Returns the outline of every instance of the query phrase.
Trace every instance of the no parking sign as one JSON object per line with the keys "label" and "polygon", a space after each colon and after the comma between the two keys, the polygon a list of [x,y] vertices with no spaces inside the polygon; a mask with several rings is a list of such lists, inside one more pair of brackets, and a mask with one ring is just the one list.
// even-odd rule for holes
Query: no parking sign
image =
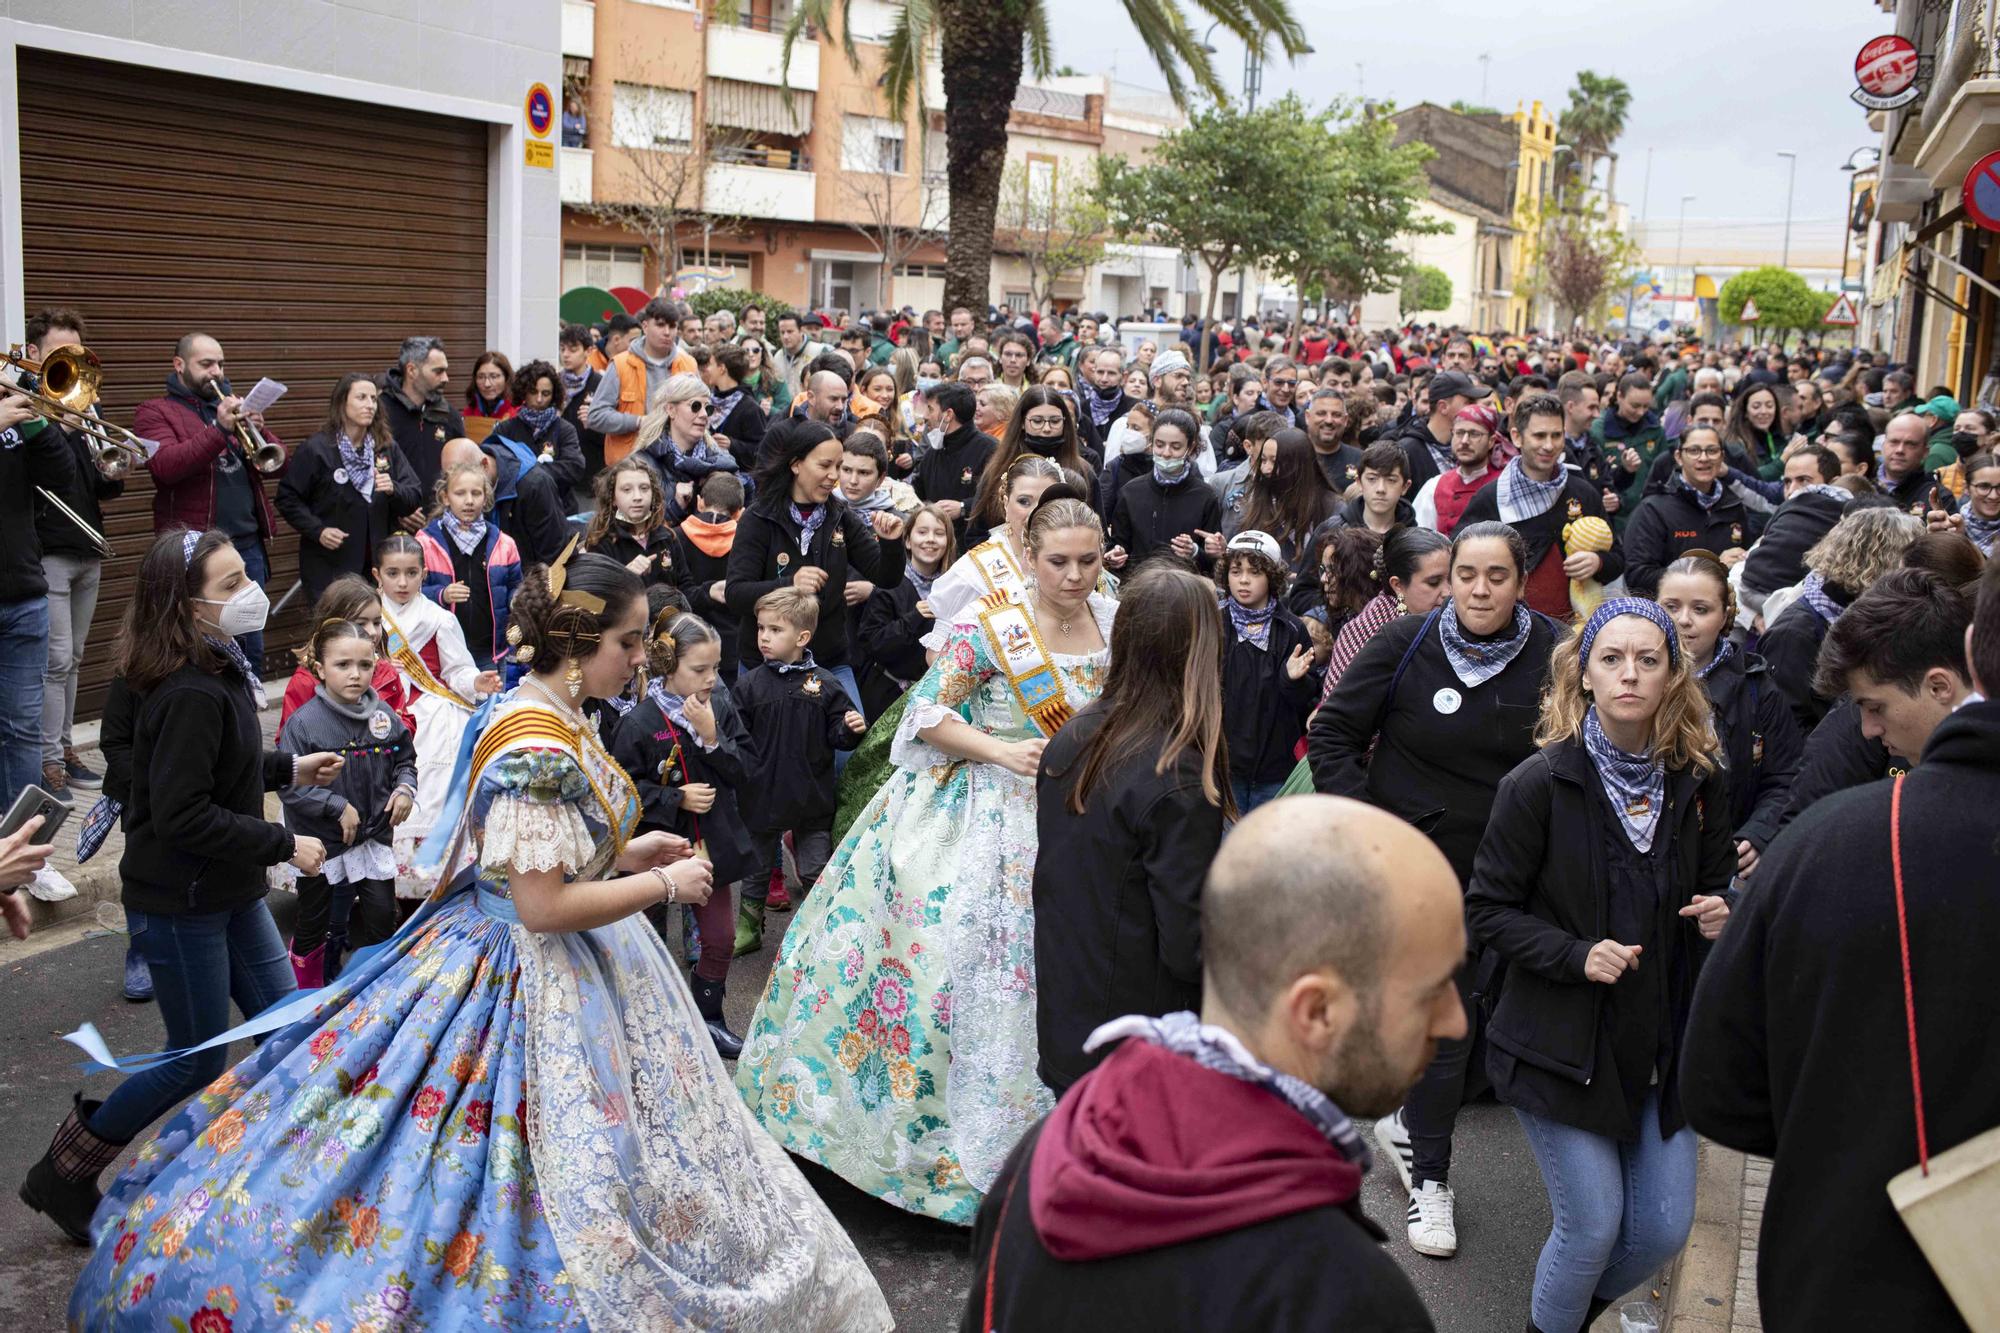
{"label": "no parking sign", "polygon": [[1962,201],[1968,219],[1981,228],[1991,231],[2000,231],[2000,151],[1986,155],[1973,165],[1966,176],[1962,189]]}

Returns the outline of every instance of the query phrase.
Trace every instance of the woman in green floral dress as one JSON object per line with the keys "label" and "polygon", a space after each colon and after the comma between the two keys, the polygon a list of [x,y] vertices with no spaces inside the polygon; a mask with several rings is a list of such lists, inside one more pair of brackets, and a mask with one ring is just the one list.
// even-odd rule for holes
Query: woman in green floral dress
{"label": "woman in green floral dress", "polygon": [[1010,1149],[1053,1103],[1037,1076],[1031,883],[1036,849],[1035,774],[1046,738],[1101,689],[1115,604],[1095,592],[1102,551],[1102,525],[1087,503],[1067,498],[1044,502],[1025,526],[1030,586],[976,601],[952,626],[936,661],[912,692],[895,744],[896,770],[842,842],[789,931],[746,1035],[736,1081],[753,1112],[786,1148],[901,1208],[967,1226]]}

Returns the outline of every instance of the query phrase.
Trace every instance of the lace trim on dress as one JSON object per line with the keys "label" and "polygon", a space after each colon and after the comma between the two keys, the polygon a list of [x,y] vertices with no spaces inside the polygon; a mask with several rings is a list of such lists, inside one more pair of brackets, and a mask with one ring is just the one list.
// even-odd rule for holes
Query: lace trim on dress
{"label": "lace trim on dress", "polygon": [[483,872],[496,879],[504,878],[508,870],[533,873],[561,869],[578,872],[594,859],[598,843],[583,815],[573,803],[540,801],[512,795],[496,795],[486,811],[479,860]]}

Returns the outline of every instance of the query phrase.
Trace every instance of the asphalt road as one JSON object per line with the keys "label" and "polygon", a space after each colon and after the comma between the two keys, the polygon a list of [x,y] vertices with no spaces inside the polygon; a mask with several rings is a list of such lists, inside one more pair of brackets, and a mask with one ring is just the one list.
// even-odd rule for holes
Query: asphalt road
{"label": "asphalt road", "polygon": [[[15,1188],[66,1111],[72,1089],[84,1085],[100,1097],[113,1080],[100,1074],[81,1084],[76,1052],[58,1038],[84,1021],[95,1022],[115,1051],[157,1050],[162,1034],[151,1005],[127,1005],[118,994],[124,938],[99,934],[23,956],[20,946],[0,946],[0,1124],[0,1237],[0,1326],[21,1330],[61,1329],[70,1288],[85,1256],[18,1201]],[[1364,1195],[1367,1212],[1391,1234],[1390,1248],[1415,1281],[1439,1329],[1457,1333],[1516,1333],[1525,1326],[1533,1265],[1550,1221],[1544,1189],[1512,1113],[1489,1103],[1468,1107],[1459,1121],[1454,1170],[1461,1253],[1443,1263],[1413,1254],[1403,1236],[1404,1197],[1386,1163],[1371,1172]],[[902,1330],[955,1329],[973,1273],[967,1233],[890,1208],[814,1167],[808,1175],[854,1238],[886,1293]],[[768,931],[765,951],[736,962],[730,978],[729,1014],[740,1030],[774,956]],[[285,925],[291,900],[273,900]]]}

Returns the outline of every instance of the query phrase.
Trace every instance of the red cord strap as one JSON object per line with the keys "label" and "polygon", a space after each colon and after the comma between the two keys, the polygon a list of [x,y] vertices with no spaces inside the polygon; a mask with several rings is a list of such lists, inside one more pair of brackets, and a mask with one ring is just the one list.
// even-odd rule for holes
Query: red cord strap
{"label": "red cord strap", "polygon": [[1918,1153],[1921,1173],[1928,1176],[1928,1149],[1915,1012],[1900,837],[1900,811],[1905,774],[1897,774],[1892,788],[1891,829],[1892,868],[1896,901],[1904,1000],[1913,1089]]}
{"label": "red cord strap", "polygon": [[1020,1156],[1014,1176],[1010,1179],[997,1221],[986,1267],[982,1327],[985,1333],[997,1333],[994,1323],[995,1281],[997,1265],[997,1256],[1014,1190],[1021,1176],[1029,1170],[1032,1153]]}

